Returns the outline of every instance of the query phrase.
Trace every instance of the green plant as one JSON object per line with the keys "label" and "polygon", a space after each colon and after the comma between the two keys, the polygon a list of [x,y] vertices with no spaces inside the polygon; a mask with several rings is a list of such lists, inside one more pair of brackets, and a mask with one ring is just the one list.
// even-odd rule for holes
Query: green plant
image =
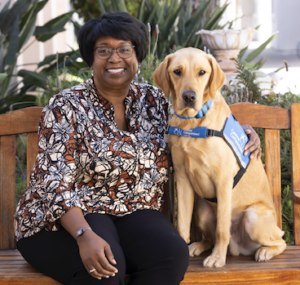
{"label": "green plant", "polygon": [[24,49],[30,38],[34,35],[38,41],[46,41],[55,35],[55,34],[64,30],[65,20],[70,18],[70,13],[61,16],[49,22],[42,27],[37,27],[36,24],[37,15],[43,8],[48,1],[48,0],[39,1],[37,0],[17,0],[11,8],[10,5],[12,0],[9,0],[5,6],[1,9],[0,14],[0,73],[6,74],[5,78],[2,77],[2,81],[0,84],[0,113],[7,112],[12,104],[17,108],[24,107],[23,103],[28,101],[34,103],[34,97],[23,92],[18,89],[21,83],[16,80],[16,67],[17,59]]}
{"label": "green plant", "polygon": [[[263,51],[272,40],[277,36],[278,32],[276,32],[257,48],[251,52],[251,53],[246,56],[246,53],[248,49],[248,47],[244,48],[239,54],[238,59],[239,62],[243,62],[244,65],[252,70],[259,70],[264,64],[266,62],[263,58],[261,59],[257,62],[253,62]],[[255,28],[257,29],[260,27],[259,26]]]}
{"label": "green plant", "polygon": [[[89,19],[90,19],[98,17],[99,15],[103,13],[101,9],[100,1],[98,0],[87,0],[83,1],[79,0],[70,0],[71,3],[75,11],[76,12],[77,12],[79,16],[83,18],[86,23]],[[138,10],[141,0],[125,0],[125,2],[126,8],[129,14],[133,15],[135,17],[137,16]],[[117,2],[116,1],[112,2],[108,1],[109,0],[104,0],[106,7],[111,6],[109,10],[118,10],[118,6],[116,6]]]}
{"label": "green plant", "polygon": [[[259,84],[264,82],[258,82],[258,79],[263,76],[256,72],[262,67],[265,61],[262,57],[258,62],[254,62],[254,61],[274,38],[278,34],[276,33],[270,37],[261,45],[246,56],[245,56],[248,46],[240,52],[238,57],[235,61],[237,69],[235,78],[233,82],[227,86],[223,87],[223,92],[228,103],[240,102],[244,101],[253,103],[259,101],[262,95],[262,90]],[[281,67],[274,72],[276,72],[285,67]],[[245,97],[242,95],[245,94]],[[259,27],[255,28],[258,29]]]}
{"label": "green plant", "polygon": [[[186,8],[186,1],[173,1],[165,0],[161,1],[149,0],[141,0],[138,9],[137,18],[147,25],[149,23],[151,27],[158,25],[160,30],[158,42],[159,41],[156,51],[158,59],[161,60],[169,53],[174,50],[174,46],[186,47],[190,46],[199,48],[203,46],[200,37],[195,36],[196,31],[203,29],[214,29],[219,28],[219,22],[229,3],[225,3],[221,8],[218,4],[207,16],[210,1],[202,1],[196,10],[192,9],[193,0],[189,0]],[[115,10],[127,12],[128,11],[126,3],[124,0],[111,0],[109,5],[103,0],[98,0],[101,12],[104,13]],[[155,29],[151,31],[151,38],[156,38]],[[153,48],[155,43],[153,40],[151,49]]]}
{"label": "green plant", "polygon": [[83,82],[88,79],[91,75],[92,71],[89,69],[81,69],[78,71],[71,71],[66,67],[60,69],[56,69],[53,75],[48,76],[45,89],[38,88],[38,95],[36,98],[36,104],[42,107],[47,106],[48,102],[52,96],[59,93],[63,90],[68,89]]}
{"label": "green plant", "polygon": [[238,60],[235,60],[237,68],[237,70],[235,80],[238,80],[237,84],[243,84],[246,88],[246,90],[250,90],[251,94],[253,94],[249,97],[249,102],[256,102],[260,99],[261,95],[261,90],[259,86],[256,82],[257,78],[257,76],[250,67],[246,67],[246,62],[242,62]]}

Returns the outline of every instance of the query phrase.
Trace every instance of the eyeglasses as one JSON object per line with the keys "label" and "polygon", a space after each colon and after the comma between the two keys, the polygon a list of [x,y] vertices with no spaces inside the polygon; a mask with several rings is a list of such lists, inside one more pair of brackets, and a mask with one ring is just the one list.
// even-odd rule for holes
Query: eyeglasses
{"label": "eyeglasses", "polygon": [[112,53],[115,49],[119,57],[125,59],[131,57],[133,50],[135,46],[131,45],[124,45],[117,48],[103,47],[95,47],[94,49],[96,52],[96,56],[100,59],[109,59]]}

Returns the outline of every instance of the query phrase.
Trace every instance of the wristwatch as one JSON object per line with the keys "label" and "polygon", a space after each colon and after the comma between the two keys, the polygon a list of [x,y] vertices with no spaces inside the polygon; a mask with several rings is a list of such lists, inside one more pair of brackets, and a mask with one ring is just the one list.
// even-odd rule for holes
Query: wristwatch
{"label": "wristwatch", "polygon": [[76,231],[76,241],[78,237],[82,235],[83,235],[84,232],[88,230],[92,230],[91,229],[90,227],[84,227],[86,228],[81,228]]}

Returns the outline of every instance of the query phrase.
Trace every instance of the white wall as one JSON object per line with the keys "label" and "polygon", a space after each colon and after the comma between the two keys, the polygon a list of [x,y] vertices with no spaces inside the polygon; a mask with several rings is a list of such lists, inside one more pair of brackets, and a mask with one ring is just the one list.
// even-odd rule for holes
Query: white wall
{"label": "white wall", "polygon": [[278,30],[279,32],[278,36],[274,40],[272,44],[272,48],[283,51],[290,52],[295,52],[297,45],[300,41],[300,34],[299,30],[300,24],[300,0],[273,0],[273,29],[274,31]]}

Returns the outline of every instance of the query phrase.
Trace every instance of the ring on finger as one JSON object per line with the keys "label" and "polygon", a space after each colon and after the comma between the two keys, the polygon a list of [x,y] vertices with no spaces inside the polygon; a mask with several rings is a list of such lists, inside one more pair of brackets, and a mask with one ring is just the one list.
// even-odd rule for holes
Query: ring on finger
{"label": "ring on finger", "polygon": [[95,271],[96,271],[95,267],[93,270],[92,268],[89,272],[91,273]]}

